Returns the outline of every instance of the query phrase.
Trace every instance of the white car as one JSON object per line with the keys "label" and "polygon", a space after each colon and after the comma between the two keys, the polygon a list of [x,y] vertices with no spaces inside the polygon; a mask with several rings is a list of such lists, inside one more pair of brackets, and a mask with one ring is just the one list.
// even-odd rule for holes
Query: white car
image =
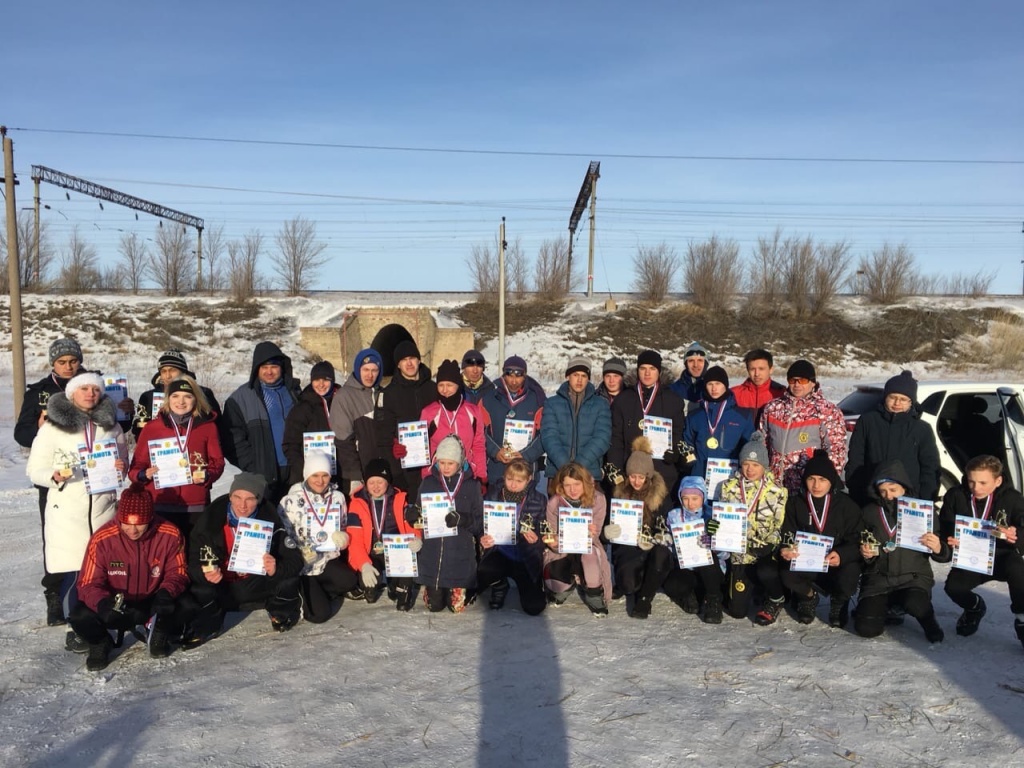
{"label": "white car", "polygon": [[[950,488],[960,483],[968,460],[976,455],[992,454],[1004,462],[1007,477],[1017,490],[1024,487],[1024,384],[1008,382],[924,381],[918,383],[918,398],[922,419],[935,433],[941,461],[940,480],[940,497]],[[860,385],[840,402],[848,434],[852,432],[860,415],[878,407],[884,396],[883,385]]]}

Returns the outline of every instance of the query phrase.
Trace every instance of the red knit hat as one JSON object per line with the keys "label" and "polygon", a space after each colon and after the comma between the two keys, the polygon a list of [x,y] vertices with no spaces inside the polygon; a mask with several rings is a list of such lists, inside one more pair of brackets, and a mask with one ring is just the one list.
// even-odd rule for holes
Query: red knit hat
{"label": "red knit hat", "polygon": [[154,505],[151,495],[142,488],[134,484],[122,493],[117,506],[117,519],[119,523],[130,525],[147,525],[152,521],[154,513]]}

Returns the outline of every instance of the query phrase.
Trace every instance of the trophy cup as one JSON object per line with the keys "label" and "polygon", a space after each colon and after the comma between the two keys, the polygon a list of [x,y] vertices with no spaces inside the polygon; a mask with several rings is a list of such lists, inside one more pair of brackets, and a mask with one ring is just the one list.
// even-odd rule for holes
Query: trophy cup
{"label": "trophy cup", "polygon": [[525,534],[529,532],[534,532],[535,528],[532,517],[528,514],[524,514],[520,519],[519,530],[521,534]]}
{"label": "trophy cup", "polygon": [[418,508],[419,515],[416,520],[412,525],[413,528],[422,530],[426,527],[426,523],[425,519],[423,515],[422,508]]}
{"label": "trophy cup", "polygon": [[654,543],[654,539],[651,532],[650,526],[644,524],[637,538],[638,545],[643,549],[651,549]]}
{"label": "trophy cup", "polygon": [[797,552],[798,548],[796,543],[794,533],[788,532],[782,537],[781,544],[781,549],[789,548],[795,553]]}
{"label": "trophy cup", "polygon": [[206,476],[206,469],[207,463],[200,452],[193,452],[191,462],[192,469],[191,472],[192,482],[195,484],[201,484],[205,482]]}
{"label": "trophy cup", "polygon": [[866,547],[870,553],[869,557],[878,557],[880,550],[880,541],[876,538],[871,530],[865,530],[861,532],[860,542],[862,547]]}
{"label": "trophy cup", "polygon": [[541,538],[546,545],[552,546],[556,543],[557,538],[555,533],[546,519],[541,521],[540,526],[540,534]]}
{"label": "trophy cup", "polygon": [[140,403],[135,406],[135,423],[141,430],[149,421],[148,413],[144,406]]}
{"label": "trophy cup", "polygon": [[511,460],[515,453],[515,450],[507,440],[503,441],[502,453],[503,457],[507,460]]}
{"label": "trophy cup", "polygon": [[999,510],[995,513],[994,526],[990,530],[994,539],[1006,540],[1007,536],[1005,529],[1009,526],[1007,514],[1004,510]]}
{"label": "trophy cup", "polygon": [[665,518],[659,517],[657,521],[657,530],[653,537],[654,543],[664,546],[671,546],[671,533],[667,525]]}
{"label": "trophy cup", "polygon": [[203,545],[200,549],[200,554],[199,558],[203,573],[212,573],[217,567],[218,560],[212,549],[212,547],[208,545]]}

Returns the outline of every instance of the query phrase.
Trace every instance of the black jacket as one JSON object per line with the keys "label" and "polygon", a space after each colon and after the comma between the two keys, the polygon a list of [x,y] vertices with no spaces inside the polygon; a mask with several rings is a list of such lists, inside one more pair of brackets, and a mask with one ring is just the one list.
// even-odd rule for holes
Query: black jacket
{"label": "black jacket", "polygon": [[[607,461],[624,473],[625,464],[632,451],[632,442],[642,434],[640,423],[645,416],[636,385],[623,391],[615,400],[611,407],[612,427],[611,443],[607,453]],[[670,447],[673,452],[684,435],[686,403],[679,395],[665,384],[661,384],[646,415],[672,419],[672,436]],[[654,464],[670,491],[674,488],[679,475],[678,467],[655,457]]]}
{"label": "black jacket", "polygon": [[834,538],[832,550],[838,553],[841,565],[860,561],[860,536],[863,526],[861,510],[846,493],[835,491],[830,492],[831,499],[829,513],[822,531],[818,531],[811,519],[806,491],[790,494],[787,501],[785,515],[781,531],[784,542],[788,535],[801,531],[811,533],[818,533]]}
{"label": "black jacket", "polygon": [[[476,586],[476,542],[483,533],[482,496],[480,483],[465,470],[465,478],[455,496],[455,506],[460,517],[457,536],[423,539],[423,547],[418,554],[418,583],[435,588],[471,588]],[[428,477],[424,478],[420,486],[420,494],[443,492],[443,486],[436,465]]]}
{"label": "black jacket", "polygon": [[[308,432],[321,432],[330,431],[329,410],[332,397],[339,387],[335,383],[325,399],[316,393],[310,384],[302,390],[295,405],[286,418],[282,448],[287,459],[290,473],[288,483],[292,485],[303,481],[304,454],[303,449],[303,433]],[[337,481],[336,475],[332,480]]]}
{"label": "black jacket", "polygon": [[847,464],[845,468],[846,485],[851,496],[862,506],[870,500],[869,489],[877,467],[886,460],[898,460],[902,463],[911,487],[915,488],[917,498],[935,500],[939,487],[940,458],[934,433],[922,420],[915,404],[908,412],[895,414],[888,411],[882,402],[877,409],[863,414],[858,420],[850,441]]}
{"label": "black jacket", "polygon": [[[398,423],[419,420],[424,407],[438,399],[436,384],[432,379],[430,370],[421,362],[416,380],[407,380],[397,371],[388,385],[379,393],[375,415],[375,431],[379,453],[390,462],[393,476],[398,487],[406,490],[410,487],[400,461],[394,458],[392,451],[393,442],[397,436]],[[421,472],[420,468],[409,469],[409,473],[418,477]]]}
{"label": "black jacket", "polygon": [[38,432],[40,415],[45,408],[45,403],[50,396],[59,392],[63,392],[69,380],[57,377],[52,373],[27,387],[22,406],[14,431],[14,436],[17,443],[23,447],[30,448]]}
{"label": "black jacket", "polygon": [[[1000,539],[996,539],[995,558],[998,559],[1014,552],[1024,555],[1024,497],[1017,491],[1006,486],[1005,482],[994,491],[989,519],[995,521],[1001,512],[1006,515],[1008,525],[1017,527],[1019,537],[1016,546]],[[956,516],[973,517],[974,513],[971,502],[971,492],[964,484],[948,490],[943,499],[940,517],[941,538],[945,541],[949,537],[954,537]],[[943,562],[948,562],[953,558],[951,549]]]}
{"label": "black jacket", "polygon": [[[500,553],[511,554],[507,551],[515,549],[515,557],[522,561],[531,578],[539,581],[542,574],[545,545],[539,538],[541,521],[546,520],[547,498],[537,490],[535,477],[527,487],[525,498],[518,508],[518,514],[515,524],[516,545],[496,546],[482,552],[481,562]],[[532,521],[533,529],[538,535],[538,539],[534,544],[530,544],[523,538],[520,528],[521,521],[527,518]],[[489,488],[486,499],[496,501],[503,501],[503,478]]]}

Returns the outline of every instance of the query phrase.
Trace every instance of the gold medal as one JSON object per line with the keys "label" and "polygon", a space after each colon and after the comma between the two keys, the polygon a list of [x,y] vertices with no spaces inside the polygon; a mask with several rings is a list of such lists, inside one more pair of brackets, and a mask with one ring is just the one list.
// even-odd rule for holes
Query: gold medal
{"label": "gold medal", "polygon": [[373,554],[383,554],[385,550],[385,545],[380,541],[376,541],[373,546]]}
{"label": "gold medal", "polygon": [[645,426],[645,419],[643,418],[642,417],[638,424],[639,428],[643,431]]}
{"label": "gold medal", "polygon": [[716,438],[712,436],[712,437],[708,438],[706,442],[707,447],[713,450],[719,447],[719,442]]}
{"label": "gold medal", "polygon": [[179,461],[179,466],[184,467],[188,467],[188,462],[187,458],[182,457]]}
{"label": "gold medal", "polygon": [[87,462],[87,467],[90,469],[96,468],[97,464],[96,460],[90,458]]}

